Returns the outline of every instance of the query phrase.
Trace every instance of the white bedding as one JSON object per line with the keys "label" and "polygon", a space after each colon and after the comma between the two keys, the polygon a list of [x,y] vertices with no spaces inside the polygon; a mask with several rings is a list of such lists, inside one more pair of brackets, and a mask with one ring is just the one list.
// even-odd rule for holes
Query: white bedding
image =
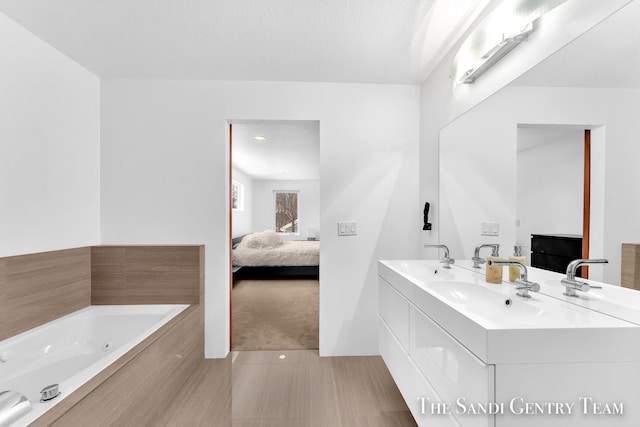
{"label": "white bedding", "polygon": [[260,233],[255,233],[244,238],[233,251],[233,266],[240,266],[254,267],[261,266],[319,266],[319,241],[280,241],[275,243],[266,245],[262,243],[263,239],[258,240],[260,244],[256,244],[256,239],[252,237]]}

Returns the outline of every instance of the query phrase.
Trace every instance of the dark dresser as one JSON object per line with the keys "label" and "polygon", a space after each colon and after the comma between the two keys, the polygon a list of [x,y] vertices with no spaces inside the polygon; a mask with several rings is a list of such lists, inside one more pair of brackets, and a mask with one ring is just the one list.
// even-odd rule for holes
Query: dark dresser
{"label": "dark dresser", "polygon": [[565,273],[568,264],[573,260],[582,258],[582,235],[557,234],[531,234],[531,266],[561,273]]}

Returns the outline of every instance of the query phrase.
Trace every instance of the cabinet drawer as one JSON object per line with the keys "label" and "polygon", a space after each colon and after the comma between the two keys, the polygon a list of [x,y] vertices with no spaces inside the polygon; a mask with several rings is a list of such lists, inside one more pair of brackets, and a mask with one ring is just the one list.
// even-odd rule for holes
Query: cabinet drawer
{"label": "cabinet drawer", "polygon": [[[442,414],[432,414],[428,403],[438,403],[443,402],[422,374],[384,321],[380,317],[378,330],[379,334],[379,351],[385,363],[404,399],[418,425],[428,427],[460,427],[460,425],[452,415]],[[422,398],[426,406],[423,414]]]}
{"label": "cabinet drawer", "polygon": [[[431,385],[438,393],[444,402],[448,402],[452,408],[456,408],[457,399],[463,398],[466,406],[473,404],[483,404],[494,402],[495,397],[494,390],[494,366],[485,364],[445,331],[426,315],[412,305],[410,311],[410,355],[416,365]],[[486,427],[494,425],[494,415],[457,414],[456,418],[462,426],[479,426]]]}
{"label": "cabinet drawer", "polygon": [[378,334],[379,344],[379,352],[395,382],[408,405],[411,406],[413,397],[411,394],[412,387],[410,375],[407,369],[408,354],[404,349],[382,318],[379,318]]}
{"label": "cabinet drawer", "polygon": [[379,277],[379,307],[378,312],[405,349],[408,351],[409,347],[409,302],[399,292],[383,279]]}

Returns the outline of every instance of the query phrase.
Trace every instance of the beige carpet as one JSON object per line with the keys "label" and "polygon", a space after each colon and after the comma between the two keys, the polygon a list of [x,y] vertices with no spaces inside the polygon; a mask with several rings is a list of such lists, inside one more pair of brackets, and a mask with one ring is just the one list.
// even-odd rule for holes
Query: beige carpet
{"label": "beige carpet", "polygon": [[232,293],[232,350],[279,350],[302,349],[318,349],[319,338],[318,291],[319,282],[315,280],[241,280],[234,285]]}

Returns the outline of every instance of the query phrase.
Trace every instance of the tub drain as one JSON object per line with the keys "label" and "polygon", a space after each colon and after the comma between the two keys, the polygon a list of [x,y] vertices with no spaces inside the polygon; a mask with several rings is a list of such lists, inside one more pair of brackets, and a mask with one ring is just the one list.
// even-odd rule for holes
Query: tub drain
{"label": "tub drain", "polygon": [[45,387],[40,391],[41,393],[41,402],[43,402],[51,400],[55,398],[60,394],[59,390],[59,386],[58,384],[54,384]]}
{"label": "tub drain", "polygon": [[113,345],[112,341],[107,343],[103,344],[101,348],[102,350],[102,351],[106,352],[110,350]]}

